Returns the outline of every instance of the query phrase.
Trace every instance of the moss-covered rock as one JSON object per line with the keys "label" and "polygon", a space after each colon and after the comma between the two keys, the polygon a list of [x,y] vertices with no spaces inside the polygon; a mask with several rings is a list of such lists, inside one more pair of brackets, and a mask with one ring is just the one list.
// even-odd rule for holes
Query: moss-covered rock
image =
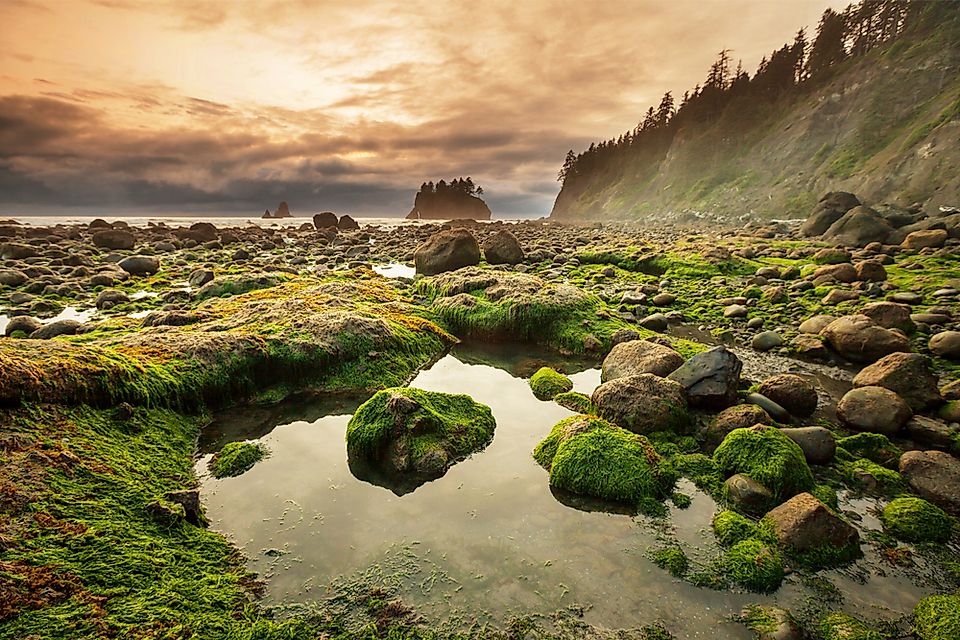
{"label": "moss-covered rock", "polygon": [[681,577],[686,573],[689,567],[689,561],[683,550],[677,547],[668,547],[670,548],[661,549],[654,551],[651,555],[654,562],[657,566],[670,572],[672,576]]}
{"label": "moss-covered rock", "polygon": [[905,496],[893,500],[885,506],[881,513],[881,520],[886,530],[899,539],[909,542],[945,542],[950,539],[956,521],[944,511],[935,505],[921,498]]}
{"label": "moss-covered rock", "polygon": [[645,437],[625,430],[597,417],[580,415],[568,418],[555,425],[551,432],[535,449],[533,455],[539,464],[550,471],[550,486],[577,494],[638,507],[650,501],[661,501],[670,496],[676,477],[675,469],[659,456],[652,445]]}
{"label": "moss-covered rock", "polygon": [[960,593],[951,595],[935,595],[924,598],[919,602],[914,611],[913,631],[919,640],[954,640],[960,637]]}
{"label": "moss-covered rock", "polygon": [[536,371],[530,379],[529,384],[535,396],[541,400],[550,400],[555,398],[559,394],[571,391],[573,387],[573,383],[569,378],[553,369],[548,367],[543,367]]}
{"label": "moss-covered rock", "polygon": [[234,477],[242,474],[251,468],[267,454],[266,448],[262,444],[246,442],[231,442],[224,445],[210,460],[209,467],[213,476],[217,478]]}
{"label": "moss-covered rock", "polygon": [[585,394],[573,391],[569,391],[557,394],[552,400],[567,409],[575,412],[579,414],[592,414],[596,412],[596,408],[592,404],[590,397]]}
{"label": "moss-covered rock", "polygon": [[784,577],[784,565],[782,557],[776,548],[756,539],[747,539],[733,545],[725,554],[720,563],[720,568],[723,574],[732,581],[753,591],[762,592],[771,592],[778,588]]}
{"label": "moss-covered rock", "polygon": [[902,454],[902,450],[891,442],[887,436],[877,433],[864,432],[838,439],[837,445],[856,457],[862,457],[889,468],[894,469],[898,467],[899,459]]}
{"label": "moss-covered rock", "polygon": [[907,491],[907,486],[901,474],[878,464],[866,458],[860,458],[852,461],[842,461],[837,464],[837,469],[845,483],[852,489],[868,493],[894,496]]}
{"label": "moss-covered rock", "polygon": [[826,640],[889,640],[890,636],[877,631],[871,628],[864,622],[844,612],[833,612],[824,616],[816,625],[817,637]]}
{"label": "moss-covered rock", "polygon": [[759,532],[757,524],[742,515],[730,510],[726,510],[715,515],[712,521],[712,527],[719,543],[725,546],[730,546],[757,536]]}
{"label": "moss-covered rock", "polygon": [[408,475],[425,479],[440,477],[454,464],[465,457],[485,447],[493,437],[495,422],[489,407],[476,402],[466,395],[434,392],[411,388],[391,388],[379,392],[360,406],[348,424],[346,436],[348,457],[354,462],[364,462],[389,474]]}
{"label": "moss-covered rock", "polygon": [[782,501],[800,492],[812,489],[815,483],[811,470],[807,464],[802,450],[795,442],[775,428],[761,425],[743,429],[737,429],[729,433],[714,453],[714,459],[722,471],[728,475],[740,473],[758,482],[772,491],[777,501]]}

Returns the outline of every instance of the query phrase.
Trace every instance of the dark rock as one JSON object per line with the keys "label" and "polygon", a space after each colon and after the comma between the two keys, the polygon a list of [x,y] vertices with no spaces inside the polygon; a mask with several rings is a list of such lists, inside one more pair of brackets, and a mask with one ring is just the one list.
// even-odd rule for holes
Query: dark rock
{"label": "dark rock", "polygon": [[43,326],[30,334],[30,338],[35,339],[48,339],[63,335],[72,335],[76,334],[78,329],[81,325],[77,320],[67,319],[53,322]]}
{"label": "dark rock", "polygon": [[815,412],[818,404],[818,398],[815,388],[800,376],[789,374],[778,374],[763,381],[758,389],[759,393],[775,402],[793,415],[802,418],[808,417]]}
{"label": "dark rock", "polygon": [[735,474],[725,481],[723,490],[724,496],[736,510],[753,514],[763,513],[773,501],[773,493],[764,485],[743,474]]}
{"label": "dark rock", "polygon": [[628,430],[642,434],[658,431],[682,431],[688,424],[687,404],[683,388],[675,382],[647,373],[616,378],[597,387],[591,399],[597,410],[598,415]]}
{"label": "dark rock", "polygon": [[31,316],[23,315],[10,318],[5,328],[5,335],[8,337],[14,333],[19,331],[29,336],[42,327],[42,323],[37,319]]}
{"label": "dark rock", "polygon": [[826,546],[838,549],[844,549],[859,543],[859,534],[855,528],[840,518],[828,507],[810,493],[800,493],[766,514],[765,520],[771,523],[775,534],[782,545],[795,552],[801,553],[814,550]]}
{"label": "dark rock", "polygon": [[432,275],[465,267],[479,264],[480,258],[480,249],[476,239],[468,230],[461,228],[456,228],[434,234],[414,251],[414,258],[417,274]]}
{"label": "dark rock", "polygon": [[648,373],[661,377],[666,377],[682,365],[684,361],[682,356],[671,348],[647,340],[636,340],[615,345],[602,363],[601,382],[605,382],[617,378],[644,373]]}
{"label": "dark rock", "polygon": [[735,403],[742,365],[741,361],[725,347],[720,346],[694,356],[687,361],[678,369],[670,374],[669,378],[681,384],[686,390],[691,406],[722,409]]}
{"label": "dark rock", "polygon": [[135,236],[131,233],[127,231],[114,229],[95,232],[92,236],[93,244],[98,247],[114,250],[128,250],[133,248],[135,244]]}
{"label": "dark rock", "polygon": [[801,226],[800,231],[804,236],[818,236],[823,234],[827,229],[841,218],[846,212],[860,204],[858,198],[853,194],[845,192],[831,192],[823,196],[814,210],[808,217]]}
{"label": "dark rock", "polygon": [[834,435],[828,428],[813,426],[811,427],[789,428],[782,428],[781,431],[797,444],[803,450],[806,461],[810,464],[821,465],[830,463],[834,458],[836,450],[836,441]]}
{"label": "dark rock", "polygon": [[360,229],[360,225],[349,215],[345,214],[346,215],[341,216],[337,224],[338,229],[344,231],[351,231]]}
{"label": "dark rock", "polygon": [[502,230],[490,235],[483,243],[483,251],[486,261],[490,264],[518,264],[524,260],[524,253],[515,235],[511,232],[507,230]]}
{"label": "dark rock", "polygon": [[936,451],[908,451],[900,457],[899,472],[917,494],[956,516],[960,516],[960,461],[947,453]]}
{"label": "dark rock", "polygon": [[132,275],[148,275],[156,273],[160,267],[160,262],[158,258],[149,256],[136,255],[138,256],[130,256],[123,259],[118,262],[118,266],[126,272]]}
{"label": "dark rock", "polygon": [[319,230],[334,228],[338,227],[338,220],[336,214],[328,211],[326,212],[319,213],[313,216],[313,222],[316,229]]}

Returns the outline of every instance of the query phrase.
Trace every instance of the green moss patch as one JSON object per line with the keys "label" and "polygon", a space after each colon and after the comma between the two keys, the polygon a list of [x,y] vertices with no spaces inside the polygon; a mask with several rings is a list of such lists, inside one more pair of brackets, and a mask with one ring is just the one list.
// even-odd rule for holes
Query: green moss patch
{"label": "green moss patch", "polygon": [[724,575],[732,581],[753,591],[762,592],[771,592],[778,588],[784,577],[784,565],[782,557],[776,548],[756,539],[749,539],[734,544],[726,553],[719,564],[720,568]]}
{"label": "green moss patch", "polygon": [[885,529],[899,539],[909,542],[945,542],[950,539],[956,521],[940,508],[921,498],[904,496],[894,499],[884,507],[880,516]]}
{"label": "green moss patch", "polygon": [[689,567],[689,561],[683,550],[677,547],[668,547],[670,548],[660,549],[651,553],[651,557],[654,563],[659,567],[668,571],[673,575],[677,577],[683,576],[687,571]]}
{"label": "green moss patch", "polygon": [[751,538],[757,537],[759,530],[756,523],[734,511],[726,510],[715,515],[712,521],[712,527],[719,544],[726,546],[730,546]]}
{"label": "green moss patch", "polygon": [[914,621],[913,626],[914,632],[919,640],[953,640],[960,637],[960,593],[951,595],[935,595],[924,598],[919,602],[914,611]]}
{"label": "green moss patch", "polygon": [[593,414],[596,410],[589,396],[582,393],[572,391],[568,391],[557,394],[553,398],[554,402],[567,409],[575,412],[579,414]]}
{"label": "green moss patch", "polygon": [[896,469],[898,465],[899,459],[903,452],[884,435],[875,433],[864,432],[838,439],[836,444],[855,457],[866,458],[885,467]]}
{"label": "green moss patch", "polygon": [[529,382],[531,389],[536,397],[541,400],[552,400],[559,394],[569,392],[573,389],[573,383],[569,378],[549,367],[543,367],[534,373]]}
{"label": "green moss patch", "polygon": [[346,436],[348,454],[350,458],[385,466],[387,470],[399,473],[415,473],[434,477],[442,474],[455,462],[485,447],[493,437],[495,421],[489,408],[462,394],[451,394],[401,387],[382,390],[360,406],[348,424]]}
{"label": "green moss patch", "polygon": [[788,437],[774,427],[758,426],[732,430],[715,451],[713,457],[719,468],[727,475],[741,473],[760,483],[772,491],[776,499],[781,502],[799,493],[814,488],[814,478],[800,447]]}
{"label": "green moss patch", "polygon": [[625,430],[594,416],[573,416],[558,423],[532,453],[537,462],[550,471],[550,485],[576,494],[639,507],[651,501],[660,502],[669,497],[676,479],[676,473],[672,466],[662,459],[645,437]]}
{"label": "green moss patch", "polygon": [[817,637],[826,640],[888,640],[889,636],[870,628],[866,623],[844,612],[832,612],[823,617],[816,625]]}
{"label": "green moss patch", "polygon": [[211,459],[209,465],[212,475],[217,478],[234,477],[242,474],[251,468],[267,454],[266,448],[261,444],[245,442],[231,442],[223,446]]}

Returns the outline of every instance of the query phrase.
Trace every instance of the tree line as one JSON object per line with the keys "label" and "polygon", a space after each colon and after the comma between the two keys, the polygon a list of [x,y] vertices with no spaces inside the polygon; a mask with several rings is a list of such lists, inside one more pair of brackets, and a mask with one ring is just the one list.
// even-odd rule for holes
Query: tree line
{"label": "tree line", "polygon": [[481,196],[483,193],[483,188],[475,184],[470,176],[466,178],[457,178],[448,183],[442,179],[435,184],[431,181],[422,183],[420,189],[420,193],[436,193],[441,194],[446,193],[453,194],[455,193],[470,196]]}
{"label": "tree line", "polygon": [[710,68],[704,82],[685,92],[677,105],[672,92],[666,92],[657,107],[651,106],[635,128],[609,140],[591,144],[589,148],[577,154],[569,150],[557,179],[566,186],[572,181],[604,171],[621,169],[628,164],[650,165],[663,158],[678,131],[685,128],[706,126],[719,120],[733,102],[740,111],[732,126],[749,127],[751,122],[750,116],[788,95],[825,84],[847,60],[861,57],[873,49],[909,34],[921,34],[941,21],[955,18],[960,10],[960,2],[953,0],[863,0],[848,6],[844,11],[824,10],[813,39],[809,39],[805,29],[800,29],[793,40],[763,58],[752,76],[745,71],[739,61],[734,67],[729,49],[722,50]]}

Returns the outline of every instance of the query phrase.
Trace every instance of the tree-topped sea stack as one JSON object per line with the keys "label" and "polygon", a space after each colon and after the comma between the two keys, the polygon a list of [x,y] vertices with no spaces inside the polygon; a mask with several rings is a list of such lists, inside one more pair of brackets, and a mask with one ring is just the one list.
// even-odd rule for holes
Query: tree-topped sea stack
{"label": "tree-topped sea stack", "polygon": [[406,217],[413,220],[422,219],[435,219],[448,220],[457,219],[490,220],[491,212],[488,206],[480,197],[483,193],[482,188],[474,184],[471,177],[455,179],[448,184],[443,179],[436,183],[428,182],[422,184],[420,190],[416,195],[414,206]]}

